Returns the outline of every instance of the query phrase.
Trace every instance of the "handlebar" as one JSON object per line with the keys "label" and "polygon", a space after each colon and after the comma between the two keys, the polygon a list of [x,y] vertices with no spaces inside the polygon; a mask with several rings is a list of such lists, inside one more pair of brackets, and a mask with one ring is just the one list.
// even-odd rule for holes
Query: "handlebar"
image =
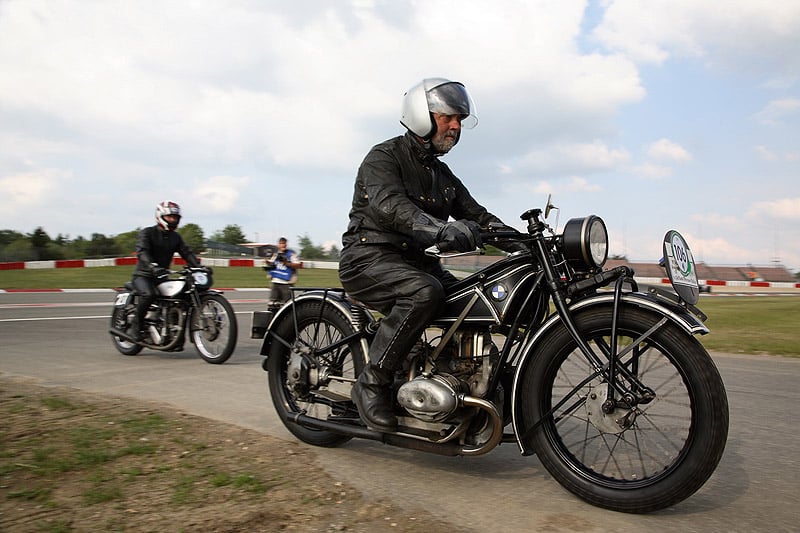
{"label": "handlebar", "polygon": [[[511,231],[497,231],[481,232],[480,236],[482,244],[491,244],[503,241],[512,241],[519,242],[525,240],[528,236],[521,232],[515,230]],[[424,249],[425,255],[440,258],[444,257],[446,258],[473,255],[481,255],[485,254],[485,250],[479,246],[473,250],[465,252],[445,253],[441,252],[436,244]]]}

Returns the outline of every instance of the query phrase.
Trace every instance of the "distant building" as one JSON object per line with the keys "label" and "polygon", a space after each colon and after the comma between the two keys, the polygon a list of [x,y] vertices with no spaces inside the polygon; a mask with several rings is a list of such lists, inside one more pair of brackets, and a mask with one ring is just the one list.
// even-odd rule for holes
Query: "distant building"
{"label": "distant building", "polygon": [[[765,266],[756,267],[752,265],[740,266],[714,266],[701,262],[696,263],[698,280],[740,281],[789,282],[795,283],[797,280],[790,271],[781,265]],[[663,268],[654,262],[633,262],[623,259],[609,259],[606,263],[604,268],[608,269],[620,266],[627,266],[634,270],[635,278],[666,278],[667,274]],[[478,255],[474,256],[463,256],[443,259],[442,263],[447,267],[455,270],[476,271],[503,258],[505,256],[495,256]]]}

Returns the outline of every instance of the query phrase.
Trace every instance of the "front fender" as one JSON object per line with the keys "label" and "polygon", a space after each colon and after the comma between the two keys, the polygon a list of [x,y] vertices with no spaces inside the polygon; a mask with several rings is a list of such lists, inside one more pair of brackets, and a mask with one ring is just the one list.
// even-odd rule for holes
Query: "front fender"
{"label": "front fender", "polygon": [[[700,319],[681,306],[653,294],[636,292],[622,294],[620,305],[633,305],[654,312],[679,326],[689,335],[706,334],[710,331]],[[528,340],[520,352],[521,356],[517,362],[512,389],[512,420],[518,443],[523,454],[528,454],[532,453],[520,440],[517,430],[525,425],[520,425],[518,406],[519,402],[517,396],[519,390],[521,376],[528,362],[537,352],[539,343],[552,330],[560,325],[561,321],[560,315],[554,313],[546,320],[532,338]],[[568,307],[572,315],[582,311],[598,307],[608,307],[611,314],[615,297],[613,292],[603,292],[573,303]]]}
{"label": "front fender", "polygon": [[[355,330],[363,329],[364,324],[360,323],[360,316],[365,316],[368,321],[375,321],[371,314],[359,306],[348,301],[342,291],[319,290],[315,289],[303,293],[284,305],[275,313],[266,330],[260,352],[262,356],[268,357],[274,340],[273,332],[277,326],[287,320],[294,320],[295,315],[294,310],[297,306],[300,306],[307,302],[323,302],[336,308],[349,318]],[[368,353],[368,347],[366,339],[362,338],[363,348],[363,353]],[[262,365],[266,370],[266,358]],[[356,308],[363,313],[354,312]]]}

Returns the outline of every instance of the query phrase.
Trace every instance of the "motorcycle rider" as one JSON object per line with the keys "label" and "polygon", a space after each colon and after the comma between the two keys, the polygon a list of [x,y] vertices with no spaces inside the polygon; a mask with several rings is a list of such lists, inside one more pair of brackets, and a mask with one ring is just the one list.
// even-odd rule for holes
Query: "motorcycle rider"
{"label": "motorcycle rider", "polygon": [[135,317],[127,333],[138,342],[142,340],[142,326],[149,307],[156,297],[156,283],[166,279],[173,256],[176,252],[185,260],[188,266],[193,267],[201,266],[199,261],[191,249],[176,231],[181,219],[181,210],[179,205],[172,201],[163,201],[156,206],[155,213],[156,224],[142,229],[138,235],[136,249],[138,261],[133,273],[133,285],[139,297]]}
{"label": "motorcycle rider", "polygon": [[462,128],[473,128],[477,122],[472,101],[463,83],[441,78],[427,78],[408,90],[403,97],[400,123],[407,129],[406,133],[374,146],[366,156],[358,170],[347,231],[343,234],[339,276],[343,286],[349,295],[385,315],[369,349],[370,361],[353,386],[352,397],[364,422],[371,428],[384,431],[395,431],[398,423],[392,407],[391,386],[396,372],[430,320],[438,314],[443,306],[446,288],[457,282],[456,278],[442,267],[437,259],[424,255],[424,249],[436,244],[441,251],[471,251],[481,246],[480,226],[503,223],[477,202],[463,184],[439,158],[450,151],[459,140]]}

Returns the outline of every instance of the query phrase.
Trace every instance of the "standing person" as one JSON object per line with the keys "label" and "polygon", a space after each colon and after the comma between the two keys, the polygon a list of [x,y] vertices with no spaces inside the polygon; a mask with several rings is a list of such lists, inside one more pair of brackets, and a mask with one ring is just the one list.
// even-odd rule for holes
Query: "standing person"
{"label": "standing person", "polygon": [[481,246],[480,226],[502,222],[476,201],[440,157],[449,152],[459,140],[462,128],[471,128],[477,123],[471,98],[463,84],[441,78],[429,78],[418,83],[404,95],[400,121],[408,132],[372,147],[358,170],[348,228],[343,237],[339,276],[345,290],[356,299],[378,310],[384,317],[369,350],[369,363],[359,376],[352,390],[352,398],[367,426],[383,431],[397,430],[397,419],[392,408],[391,386],[396,372],[430,320],[442,309],[446,289],[458,280],[436,260],[423,254],[425,248],[436,244],[441,251],[470,251]]}
{"label": "standing person", "polygon": [[290,286],[295,284],[297,277],[296,271],[302,268],[303,264],[298,254],[287,247],[287,238],[281,237],[278,242],[278,248],[273,257],[268,260],[265,259],[265,270],[267,270],[272,282],[269,307],[278,307],[291,298]]}
{"label": "standing person", "polygon": [[156,206],[155,214],[156,224],[141,230],[138,235],[136,249],[138,261],[133,273],[133,285],[139,297],[134,321],[131,325],[128,334],[138,342],[142,339],[142,327],[144,318],[151,304],[156,298],[156,283],[165,280],[174,254],[178,253],[191,268],[201,266],[199,261],[191,249],[183,240],[180,234],[176,232],[181,219],[181,209],[177,203],[170,201],[163,201]]}

